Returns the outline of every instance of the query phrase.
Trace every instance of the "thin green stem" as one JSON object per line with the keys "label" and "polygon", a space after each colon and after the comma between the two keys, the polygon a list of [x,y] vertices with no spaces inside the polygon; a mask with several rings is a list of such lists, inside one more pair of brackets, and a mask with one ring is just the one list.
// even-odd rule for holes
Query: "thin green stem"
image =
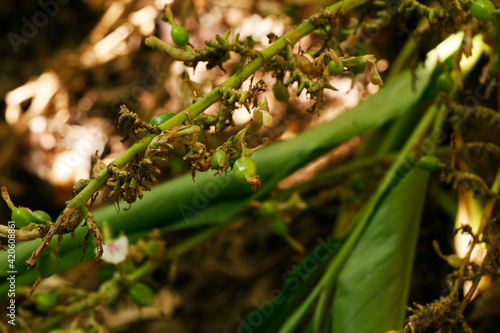
{"label": "thin green stem", "polygon": [[[90,309],[100,304],[110,304],[120,292],[120,286],[118,282],[122,279],[119,274],[114,276],[102,284],[99,291],[86,294],[84,298],[77,302],[75,302],[68,306],[59,306],[55,309],[60,309],[60,313],[57,313],[49,317],[43,326],[44,330],[48,331],[50,329],[67,317],[82,311]],[[126,275],[124,278],[129,284],[148,274],[158,266],[158,263],[146,262],[131,273]],[[103,288],[103,284],[111,287]]]}
{"label": "thin green stem", "polygon": [[[363,158],[359,158],[341,165],[331,170],[320,174],[311,181],[288,188],[286,190],[292,192],[299,191],[299,192],[322,185],[328,182],[334,181],[341,177],[354,172],[380,166],[385,167],[390,165],[399,156],[400,152],[395,152],[382,155]],[[447,156],[449,153],[449,147],[437,147],[432,154],[436,156]]]}
{"label": "thin green stem", "polygon": [[165,17],[169,23],[170,23],[172,27],[175,27],[177,25],[174,20],[170,5],[169,4],[165,4],[164,10],[164,14],[162,16],[162,20],[165,21]]}
{"label": "thin green stem", "polygon": [[126,275],[125,279],[129,282],[133,282],[148,274],[154,270],[158,265],[150,262],[146,262],[131,273]]}
{"label": "thin green stem", "polygon": [[389,82],[401,72],[407,68],[412,56],[414,56],[416,49],[418,45],[414,37],[413,36],[409,36],[401,51],[399,52],[397,57],[393,63],[392,63],[387,76],[385,79],[386,82]]}
{"label": "thin green stem", "polygon": [[168,54],[173,58],[177,60],[183,61],[187,61],[191,60],[195,57],[190,50],[186,46],[185,50],[180,49],[169,45],[162,40],[155,36],[150,36],[145,39],[145,45],[151,48],[156,48]]}
{"label": "thin green stem", "polygon": [[318,301],[317,310],[315,311],[312,323],[313,327],[313,333],[317,333],[321,332],[322,326],[324,322],[325,317],[327,314],[328,307],[330,306],[334,287],[334,283],[328,285],[322,290]]}
{"label": "thin green stem", "polygon": [[[245,66],[237,73],[223,83],[223,86],[234,88],[239,88],[243,82],[263,66],[266,61],[279,53],[288,45],[297,43],[301,38],[313,32],[316,28],[310,19],[305,21],[282,37],[278,39],[271,45],[260,52],[260,55]],[[200,98],[193,104],[172,118],[163,123],[159,126],[161,130],[166,130],[185,122],[194,119],[206,109],[219,100],[222,96],[219,85],[206,95]],[[67,202],[67,207],[79,208],[91,198],[94,194],[106,181],[111,175],[108,169],[104,169],[80,192],[78,196]],[[121,167],[135,159],[137,155],[145,150],[155,135],[150,134],[133,145],[120,156],[111,163]],[[367,2],[369,0],[352,0],[335,3],[326,9],[333,11],[337,10],[342,6],[343,11],[347,11]]]}

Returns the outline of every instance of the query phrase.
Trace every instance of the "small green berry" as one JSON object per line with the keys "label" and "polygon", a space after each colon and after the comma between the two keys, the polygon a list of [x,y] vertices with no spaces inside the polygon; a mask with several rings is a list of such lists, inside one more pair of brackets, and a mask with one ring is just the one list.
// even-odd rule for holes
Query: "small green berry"
{"label": "small green berry", "polygon": [[170,112],[164,112],[166,113],[161,113],[151,118],[151,119],[149,122],[150,124],[159,126],[161,124],[170,119],[176,115],[176,113]]}
{"label": "small green berry", "polygon": [[58,304],[58,299],[56,295],[49,293],[42,293],[44,294],[39,294],[37,298],[36,305],[37,310],[41,312],[46,313],[48,312]]}
{"label": "small green berry", "polygon": [[446,72],[440,73],[436,79],[436,88],[440,91],[442,91],[448,93],[452,91],[454,85],[454,81],[451,75],[445,71]]}
{"label": "small green berry", "polygon": [[16,228],[20,228],[28,225],[33,222],[37,222],[34,219],[31,214],[32,212],[29,210],[20,206],[21,207],[16,207],[11,200],[10,196],[6,187],[2,185],[1,189],[1,193],[2,197],[7,204],[11,211],[11,221],[14,221]]}
{"label": "small green berry", "polygon": [[52,275],[57,272],[58,267],[59,263],[59,258],[54,247],[50,245],[41,253],[36,263],[36,268],[41,278],[46,278]]}
{"label": "small green berry", "polygon": [[336,62],[332,60],[328,65],[328,68],[331,74],[333,75],[337,75],[341,74],[344,70],[344,66],[342,61]]}
{"label": "small green berry", "polygon": [[431,155],[424,155],[426,156],[422,156],[418,162],[418,166],[424,170],[429,171],[433,171],[441,169],[444,165],[444,163],[441,163],[439,159],[435,156]]}
{"label": "small green berry", "polygon": [[52,223],[52,221],[49,215],[45,212],[40,210],[37,210],[32,213],[32,217],[36,220],[36,223],[43,224],[48,224]]}
{"label": "small green berry", "polygon": [[229,165],[229,159],[227,153],[221,149],[216,149],[211,158],[210,161],[212,169],[216,170],[220,170],[222,168],[227,169]]}
{"label": "small green berry", "polygon": [[487,0],[480,0],[473,2],[473,3],[470,8],[472,14],[477,20],[485,22],[491,20],[494,14],[496,9],[494,5],[491,1]]}
{"label": "small green berry", "polygon": [[246,183],[248,178],[254,177],[257,173],[257,166],[255,162],[249,157],[244,156],[240,158],[234,163],[233,168],[234,176],[237,181],[242,183]]}
{"label": "small green berry", "polygon": [[19,208],[15,207],[11,209],[12,213],[11,214],[11,220],[15,222],[16,228],[20,228],[26,226],[35,221],[30,212],[26,208],[20,207]]}
{"label": "small green berry", "polygon": [[288,102],[288,101],[290,97],[288,90],[284,84],[279,80],[274,84],[273,88],[273,92],[275,97],[278,101],[284,102]]}
{"label": "small green berry", "polygon": [[131,297],[134,301],[134,302],[140,306],[149,306],[153,304],[154,296],[153,292],[151,288],[145,284],[140,282],[137,282],[130,286],[129,291]]}
{"label": "small green berry", "polygon": [[171,35],[174,42],[178,47],[185,47],[188,43],[189,39],[189,35],[187,31],[184,27],[176,25],[172,27]]}

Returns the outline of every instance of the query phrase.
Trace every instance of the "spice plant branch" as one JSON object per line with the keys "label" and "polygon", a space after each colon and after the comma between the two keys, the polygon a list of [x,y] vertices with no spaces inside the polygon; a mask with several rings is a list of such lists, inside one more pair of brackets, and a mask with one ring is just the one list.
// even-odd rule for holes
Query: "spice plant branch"
{"label": "spice plant branch", "polygon": [[[206,171],[211,168],[218,174],[226,172],[232,164],[236,179],[250,184],[255,191],[260,185],[256,167],[250,157],[254,150],[246,145],[247,136],[254,134],[263,126],[269,126],[272,120],[267,101],[260,102],[257,95],[266,88],[260,80],[245,91],[238,90],[241,85],[265,65],[264,70],[272,71],[277,80],[273,89],[278,100],[287,100],[288,88],[297,81],[297,96],[305,89],[315,103],[308,111],[317,112],[324,98],[324,89],[336,89],[328,83],[330,77],[358,67],[368,66],[370,79],[373,84],[382,85],[382,80],[375,65],[376,59],[373,55],[349,56],[339,56],[334,48],[324,41],[321,53],[315,54],[312,61],[302,54],[293,54],[292,48],[301,38],[315,31],[326,38],[332,36],[331,31],[337,28],[342,14],[358,6],[365,4],[368,0],[351,0],[337,3],[314,15],[280,38],[270,35],[272,45],[260,51],[254,50],[255,42],[249,37],[240,42],[238,34],[231,40],[229,32],[206,43],[205,47],[197,48],[189,47],[187,31],[175,23],[170,7],[166,5],[162,19],[172,24],[172,36],[176,46],[171,46],[153,36],[146,39],[146,45],[168,53],[172,58],[183,61],[186,66],[195,68],[199,62],[208,62],[207,68],[220,67],[229,59],[230,51],[242,55],[240,70],[226,81],[204,96],[197,98],[192,105],[177,114],[159,121],[145,122],[125,106],[121,107],[117,124],[139,140],[107,166],[99,165],[90,179],[80,181],[74,188],[74,198],[67,202],[67,206],[54,223],[49,217],[39,216],[24,207],[15,208],[7,194],[3,197],[19,219],[25,218],[16,232],[16,239],[22,242],[42,237],[42,242],[27,261],[28,267],[33,266],[54,237],[73,232],[84,222],[88,229],[86,241],[92,236],[98,249],[97,260],[102,253],[102,236],[89,209],[99,190],[104,190],[113,203],[121,198],[130,204],[141,198],[156,179],[154,175],[160,171],[155,163],[166,159],[174,144],[183,144],[188,148],[184,159],[190,166],[194,177],[196,171]],[[253,117],[249,124],[217,149],[210,151],[198,139],[205,127],[214,126],[219,131],[232,124],[232,110],[242,105],[250,110],[253,106]],[[455,4],[448,6],[437,12],[417,5],[412,1],[403,1],[396,11],[403,13],[416,10],[433,24],[435,16],[450,20],[455,16],[455,23],[464,21],[467,17],[463,8]],[[218,117],[210,118],[202,113],[216,101],[221,101]],[[291,73],[289,79],[283,82],[285,72]],[[469,52],[467,43],[460,52]],[[5,233],[4,229],[0,228],[0,234]]]}

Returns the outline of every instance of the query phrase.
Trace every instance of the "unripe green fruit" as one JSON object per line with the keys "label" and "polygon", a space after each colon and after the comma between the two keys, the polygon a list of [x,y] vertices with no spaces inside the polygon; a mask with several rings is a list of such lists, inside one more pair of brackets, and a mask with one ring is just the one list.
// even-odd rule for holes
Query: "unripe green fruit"
{"label": "unripe green fruit", "polygon": [[26,226],[35,221],[31,214],[26,208],[20,207],[19,208],[15,207],[13,208],[12,209],[11,220],[15,222],[16,228],[20,228]]}
{"label": "unripe green fruit", "polygon": [[52,221],[50,217],[46,212],[40,210],[36,210],[38,211],[35,211],[31,214],[34,219],[35,219],[36,223],[43,224],[50,224]]}
{"label": "unripe green fruit", "polygon": [[212,169],[217,170],[222,169],[220,168],[225,166],[226,170],[229,165],[229,159],[227,153],[221,149],[216,149],[211,158],[210,161]]}
{"label": "unripe green fruit", "polygon": [[478,0],[473,3],[470,8],[472,14],[477,20],[485,22],[491,20],[494,14],[496,9],[494,5],[491,1],[487,0]]}
{"label": "unripe green fruit", "polygon": [[46,278],[52,275],[57,272],[58,267],[59,263],[59,258],[54,247],[49,245],[41,254],[38,259],[36,263],[36,268],[41,278]]}
{"label": "unripe green fruit", "polygon": [[38,311],[45,313],[47,313],[48,312],[58,304],[58,300],[56,295],[49,293],[44,293],[37,296],[36,307]]}
{"label": "unripe green fruit", "polygon": [[56,329],[52,329],[54,330],[49,331],[49,333],[67,333],[66,330],[58,328]]}
{"label": "unripe green fruit", "polygon": [[344,70],[344,66],[342,61],[336,62],[332,60],[328,65],[328,68],[331,74],[333,75],[337,75],[341,74]]}
{"label": "unripe green fruit", "polygon": [[188,43],[189,39],[189,35],[187,31],[184,27],[176,25],[172,27],[171,35],[174,42],[177,46],[181,47],[185,47]]}
{"label": "unripe green fruit", "polygon": [[422,156],[418,162],[418,166],[424,170],[429,171],[433,171],[441,169],[444,164],[445,163],[441,163],[439,159],[435,156],[431,155],[425,155],[427,156]]}
{"label": "unripe green fruit", "polygon": [[442,91],[448,93],[453,89],[454,83],[452,76],[448,73],[446,72],[442,72],[444,73],[439,74],[437,78],[436,79],[436,88],[440,91]]}
{"label": "unripe green fruit", "polygon": [[278,101],[284,102],[288,102],[288,101],[290,97],[288,90],[284,84],[280,81],[279,80],[274,84],[273,88],[273,92],[275,97]]}
{"label": "unripe green fruit", "polygon": [[164,122],[172,118],[176,115],[176,113],[170,112],[164,112],[166,113],[161,113],[151,118],[151,119],[149,122],[150,124],[158,126]]}
{"label": "unripe green fruit", "polygon": [[140,306],[149,306],[153,304],[153,301],[154,297],[153,292],[151,288],[145,284],[140,282],[137,282],[130,286],[129,292],[134,302]]}
{"label": "unripe green fruit", "polygon": [[255,162],[249,157],[244,156],[240,158],[234,163],[233,168],[234,175],[235,179],[239,182],[246,183],[248,178],[254,177],[257,173],[257,167]]}

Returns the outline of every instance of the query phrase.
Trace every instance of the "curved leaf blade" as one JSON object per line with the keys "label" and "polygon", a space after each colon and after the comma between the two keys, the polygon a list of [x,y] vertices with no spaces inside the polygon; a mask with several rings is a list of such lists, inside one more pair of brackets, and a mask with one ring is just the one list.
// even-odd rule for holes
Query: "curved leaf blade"
{"label": "curved leaf blade", "polygon": [[341,271],[336,284],[336,292],[332,308],[333,326],[331,332],[382,333],[392,329],[398,329],[402,327],[405,315],[405,306],[407,302],[414,256],[420,221],[422,214],[429,173],[417,168],[412,171],[385,199],[378,208],[356,246]]}

